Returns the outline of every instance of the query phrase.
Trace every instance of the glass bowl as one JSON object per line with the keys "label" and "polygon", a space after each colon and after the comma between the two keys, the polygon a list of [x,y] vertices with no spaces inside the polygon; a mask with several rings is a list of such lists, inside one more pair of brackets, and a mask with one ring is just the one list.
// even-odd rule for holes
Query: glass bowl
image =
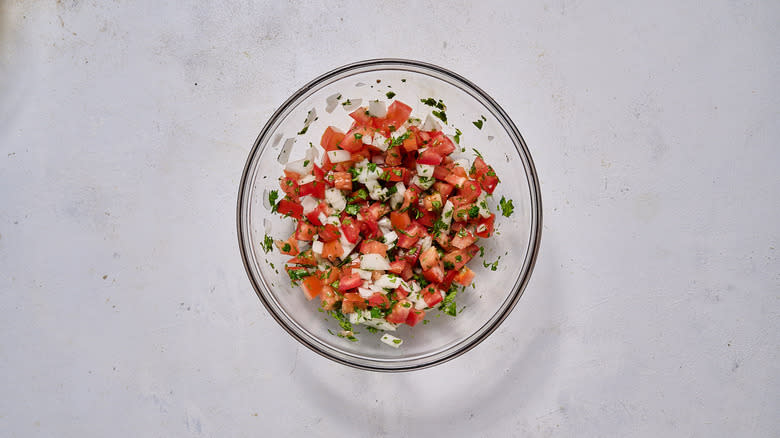
{"label": "glass bowl", "polygon": [[[342,364],[373,371],[404,371],[429,367],[452,359],[476,346],[496,329],[518,302],[530,277],[539,248],[542,214],[539,184],[529,151],[520,133],[501,107],[482,90],[461,76],[437,66],[417,61],[397,59],[375,59],[349,64],[329,72],[308,83],[286,100],[263,127],[248,157],[239,188],[237,216],[239,247],[249,278],[259,298],[269,312],[288,333],[311,350]],[[284,269],[285,257],[275,250],[266,253],[263,247],[265,235],[285,240],[294,230],[294,220],[270,213],[268,191],[278,189],[284,162],[302,158],[311,144],[322,153],[319,143],[323,130],[330,125],[346,129],[351,123],[346,100],[355,106],[357,99],[385,99],[391,91],[395,98],[413,107],[413,116],[424,118],[433,109],[420,102],[424,98],[441,99],[447,106],[445,133],[455,134],[455,127],[461,131],[459,148],[453,156],[473,160],[476,148],[495,169],[501,182],[488,202],[496,215],[496,234],[477,243],[485,248],[483,257],[477,256],[467,265],[476,272],[475,283],[457,296],[458,314],[455,318],[434,309],[427,313],[428,324],[411,327],[403,324],[393,334],[405,341],[397,350],[380,342],[381,333],[369,333],[363,325],[355,325],[359,341],[353,342],[333,335],[340,330],[336,321],[318,309],[319,299],[307,301],[299,286],[293,286]],[[514,211],[508,218],[502,215],[497,205],[502,196],[513,201]]]}

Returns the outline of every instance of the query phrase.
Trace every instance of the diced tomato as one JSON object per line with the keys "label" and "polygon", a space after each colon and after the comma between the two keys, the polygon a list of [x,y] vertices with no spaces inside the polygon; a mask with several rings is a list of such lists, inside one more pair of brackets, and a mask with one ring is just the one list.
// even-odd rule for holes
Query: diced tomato
{"label": "diced tomato", "polygon": [[439,155],[443,157],[449,155],[455,150],[455,146],[449,138],[449,137],[440,132],[434,137],[433,136],[429,145],[428,144],[428,149],[434,151]]}
{"label": "diced tomato", "polygon": [[363,236],[367,238],[378,238],[382,236],[381,230],[379,228],[377,221],[369,217],[360,222],[360,231]]}
{"label": "diced tomato", "polygon": [[337,149],[339,144],[343,140],[345,133],[337,128],[330,126],[326,128],[326,129],[321,138],[320,144],[324,150],[328,151]]}
{"label": "diced tomato", "polygon": [[325,174],[323,170],[317,164],[313,164],[313,167],[312,174],[315,178],[316,181],[320,181],[321,182],[325,181]]}
{"label": "diced tomato", "polygon": [[357,243],[360,236],[360,225],[357,220],[353,217],[348,215],[346,212],[342,212],[341,217],[341,228],[347,241],[353,244]]}
{"label": "diced tomato", "polygon": [[305,215],[308,220],[313,224],[321,227],[322,223],[319,218],[320,212],[326,216],[327,216],[328,206],[323,202],[319,203],[314,209]]}
{"label": "diced tomato", "polygon": [[420,255],[419,259],[422,270],[427,270],[439,265],[439,255],[435,247],[432,246],[426,250]]}
{"label": "diced tomato", "polygon": [[470,213],[473,213],[472,207],[477,207],[473,204],[462,204],[454,208],[453,215],[453,220],[459,222],[463,222],[468,221],[470,217]]}
{"label": "diced tomato", "polygon": [[434,169],[433,177],[438,180],[445,180],[447,176],[449,176],[452,172],[446,167],[442,165],[437,165]]}
{"label": "diced tomato", "polygon": [[348,115],[356,122],[357,126],[366,127],[372,127],[372,118],[369,114],[367,107],[359,107]]}
{"label": "diced tomato", "polygon": [[297,242],[298,242],[294,235],[291,235],[286,241],[276,240],[275,243],[280,252],[283,254],[294,256],[298,254],[299,252],[298,246]]}
{"label": "diced tomato", "polygon": [[492,167],[488,166],[488,170],[482,174],[480,176],[478,179],[482,188],[488,193],[492,194],[495,188],[500,181]]}
{"label": "diced tomato", "polygon": [[426,227],[432,227],[436,220],[439,219],[439,214],[435,212],[423,209],[421,212],[422,216],[420,216],[417,220],[420,224]]}
{"label": "diced tomato", "polygon": [[383,216],[390,212],[390,207],[387,205],[377,201],[372,204],[367,210],[367,212],[363,215],[376,221],[377,221]]}
{"label": "diced tomato", "polygon": [[323,285],[321,289],[321,306],[324,311],[333,310],[336,308],[336,304],[341,300],[341,296],[334,291],[333,288],[328,285]]}
{"label": "diced tomato", "polygon": [[318,232],[315,226],[303,220],[299,220],[297,226],[295,234],[295,238],[298,240],[307,241],[312,241],[314,235]]}
{"label": "diced tomato", "polygon": [[419,199],[419,196],[422,190],[419,186],[413,184],[408,187],[404,193],[404,199],[403,203],[400,208],[401,211],[405,211],[411,206],[415,206]]}
{"label": "diced tomato", "polygon": [[341,235],[341,233],[336,225],[328,223],[323,226],[319,231],[320,239],[324,242],[330,242],[336,240],[338,240]]}
{"label": "diced tomato", "polygon": [[459,249],[465,248],[476,242],[477,238],[470,229],[464,228],[455,233],[455,236],[453,237],[451,242],[453,246]]}
{"label": "diced tomato", "polygon": [[388,124],[388,126],[392,125],[397,129],[401,127],[409,118],[412,111],[411,107],[397,100],[395,100],[388,106],[385,120]]}
{"label": "diced tomato", "polygon": [[411,222],[408,212],[390,211],[390,220],[393,227],[398,230],[404,230]]}
{"label": "diced tomato", "polygon": [[438,263],[427,270],[423,270],[422,273],[425,279],[433,283],[441,283],[444,279],[444,271],[441,262]]}
{"label": "diced tomato", "polygon": [[421,153],[417,159],[417,164],[437,165],[441,163],[442,159],[442,155],[433,150],[427,149]]}
{"label": "diced tomato", "polygon": [[351,153],[351,158],[349,159],[353,162],[359,162],[365,160],[367,160],[371,158],[371,150],[370,152],[366,147],[362,148],[357,151]]}
{"label": "diced tomato", "polygon": [[284,169],[283,172],[284,173],[286,178],[292,179],[297,181],[297,180],[301,178],[301,175],[296,172],[290,171],[286,169]]}
{"label": "diced tomato", "polygon": [[381,179],[394,182],[404,181],[407,177],[410,171],[407,168],[394,166],[385,168],[383,173]]}
{"label": "diced tomato", "polygon": [[432,194],[428,195],[427,194],[423,200],[423,206],[425,210],[430,211],[438,211],[442,209],[443,204],[441,195],[437,191]]}
{"label": "diced tomato", "polygon": [[368,300],[368,306],[378,307],[382,309],[386,309],[390,307],[390,302],[389,298],[385,295],[377,292],[372,295]]}
{"label": "diced tomato", "polygon": [[433,184],[433,190],[439,193],[443,201],[447,201],[446,200],[450,195],[454,189],[453,185],[440,181],[438,181]]}
{"label": "diced tomato", "polygon": [[440,303],[443,299],[440,291],[435,284],[431,284],[422,289],[420,293],[423,299],[426,303],[427,307],[433,307]]}
{"label": "diced tomato", "polygon": [[321,275],[324,284],[330,284],[339,279],[340,277],[340,269],[334,266],[324,271]]}
{"label": "diced tomato", "polygon": [[444,290],[448,290],[449,289],[452,282],[458,271],[457,271],[453,269],[446,272],[443,279],[439,284],[440,289]]}
{"label": "diced tomato", "polygon": [[454,282],[464,286],[467,286],[471,284],[475,276],[475,272],[468,267],[464,266],[456,274],[453,279]]}
{"label": "diced tomato", "polygon": [[409,294],[409,291],[404,288],[405,287],[399,286],[394,289],[394,292],[395,296],[398,300],[402,300],[407,298]]}
{"label": "diced tomato", "polygon": [[365,309],[367,306],[366,300],[361,297],[358,293],[345,293],[342,303],[342,313],[353,313],[355,308],[361,309]]}
{"label": "diced tomato", "polygon": [[476,229],[476,235],[480,237],[486,238],[490,236],[493,232],[494,228],[495,214],[492,212],[488,218],[484,218],[480,217]]}
{"label": "diced tomato", "polygon": [[400,324],[405,323],[408,317],[409,312],[413,307],[412,303],[406,300],[399,300],[393,307],[391,313],[385,318],[388,322],[396,324]]}
{"label": "diced tomato", "polygon": [[362,241],[361,245],[359,250],[361,254],[370,254],[368,253],[378,254],[383,257],[387,257],[387,245],[383,243],[376,240],[369,240],[367,239]]}
{"label": "diced tomato", "polygon": [[418,143],[416,135],[410,135],[409,137],[403,140],[402,146],[405,151],[409,152],[414,151],[418,149]]}
{"label": "diced tomato", "polygon": [[479,248],[475,245],[471,245],[464,249],[455,249],[447,253],[442,259],[445,263],[450,262],[454,267],[454,269],[459,269],[463,267],[467,262],[471,260],[476,253],[479,252]]}
{"label": "diced tomato", "polygon": [[326,184],[322,181],[315,181],[317,180],[304,184],[299,187],[299,193],[301,196],[310,195],[316,198],[321,199],[325,197]]}
{"label": "diced tomato", "polygon": [[342,272],[342,275],[339,280],[339,285],[338,289],[342,292],[347,291],[353,289],[362,285],[362,280],[358,273],[351,273],[345,276]]}
{"label": "diced tomato", "polygon": [[422,321],[425,315],[425,310],[412,309],[409,313],[406,322],[410,326],[414,326],[421,321]]}
{"label": "diced tomato", "polygon": [[350,172],[334,172],[333,175],[334,181],[333,181],[335,188],[342,190],[346,190],[351,191],[352,189],[352,178]]}
{"label": "diced tomato", "polygon": [[311,250],[307,250],[300,253],[295,257],[289,259],[287,263],[292,264],[297,264],[309,266],[316,266],[317,264],[316,260]]}
{"label": "diced tomato", "polygon": [[350,130],[346,133],[344,138],[341,142],[340,146],[341,148],[350,152],[357,152],[363,148],[363,144],[362,139],[364,135],[370,135],[370,131],[365,128],[359,127]]}
{"label": "diced tomato", "polygon": [[411,222],[409,226],[404,230],[400,232],[397,245],[402,248],[411,248],[417,241],[421,237],[425,234],[425,227],[417,222]]}
{"label": "diced tomato", "polygon": [[[421,246],[419,243],[416,245],[414,245],[410,248],[406,250],[400,250],[396,258],[403,260],[410,268],[416,264],[419,259],[419,256],[421,252]],[[402,275],[403,278],[403,272]]]}
{"label": "diced tomato", "polygon": [[308,300],[312,300],[320,294],[322,288],[322,284],[318,276],[316,274],[307,277],[302,280],[301,285],[303,291],[305,296]]}
{"label": "diced tomato", "polygon": [[466,202],[472,202],[478,198],[482,191],[478,183],[474,181],[466,181],[459,190],[458,193]]}
{"label": "diced tomato", "polygon": [[323,245],[322,257],[329,259],[332,262],[334,262],[345,253],[339,240],[331,240],[333,241],[325,242]]}
{"label": "diced tomato", "polygon": [[476,179],[476,175],[483,173],[487,170],[488,166],[484,161],[483,158],[478,156],[474,161],[469,174],[470,177]]}
{"label": "diced tomato", "polygon": [[458,188],[462,187],[463,185],[467,180],[468,179],[464,176],[460,176],[454,173],[450,173],[450,174],[446,176],[444,180],[448,183]]}
{"label": "diced tomato", "polygon": [[281,214],[286,215],[300,220],[304,208],[299,204],[294,202],[287,199],[282,199],[277,205],[277,212]]}
{"label": "diced tomato", "polygon": [[280,186],[283,192],[289,197],[294,200],[297,200],[299,195],[299,187],[296,179],[294,179],[287,177],[285,177],[280,180]]}
{"label": "diced tomato", "polygon": [[386,150],[385,161],[386,166],[398,166],[402,164],[403,160],[400,150],[398,146],[391,146]]}

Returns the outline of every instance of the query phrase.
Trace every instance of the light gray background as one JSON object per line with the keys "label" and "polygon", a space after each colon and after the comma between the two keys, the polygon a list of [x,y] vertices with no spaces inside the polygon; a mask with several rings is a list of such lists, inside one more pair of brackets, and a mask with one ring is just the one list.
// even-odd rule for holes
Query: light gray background
{"label": "light gray background", "polygon": [[[780,356],[779,180],[780,92],[778,88],[780,3],[743,1],[505,2],[188,2],[3,1],[0,14],[0,435],[15,436],[441,436],[779,436]],[[264,121],[287,96],[314,76],[344,63],[372,57],[408,57],[439,64],[469,78],[496,98],[518,125],[532,151],[542,183],[545,218],[541,252],[533,278],[515,311],[495,334],[467,355],[433,369],[397,375],[366,373],[335,364],[298,345],[269,316],[252,291],[239,257],[234,222],[236,190],[245,158]]]}

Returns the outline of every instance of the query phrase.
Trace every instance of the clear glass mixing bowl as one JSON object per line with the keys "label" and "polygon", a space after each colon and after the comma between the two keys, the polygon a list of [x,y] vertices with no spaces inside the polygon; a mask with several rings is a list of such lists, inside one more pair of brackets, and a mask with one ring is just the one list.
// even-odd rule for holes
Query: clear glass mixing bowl
{"label": "clear glass mixing bowl", "polygon": [[[482,90],[461,76],[437,66],[417,61],[397,59],[376,59],[349,64],[329,72],[308,83],[283,103],[262,129],[248,157],[239,188],[237,220],[240,251],[250,280],[258,296],[268,311],[290,335],[317,353],[343,364],[374,371],[403,371],[429,367],[449,360],[473,348],[496,329],[517,303],[530,277],[538,251],[542,224],[542,211],[539,184],[529,151],[520,133],[501,107]],[[307,301],[299,287],[292,285],[283,268],[287,258],[276,251],[266,253],[262,248],[265,234],[286,240],[294,228],[294,221],[270,212],[267,195],[270,190],[277,189],[284,161],[302,158],[311,141],[317,149],[321,135],[326,126],[348,127],[351,121],[342,102],[385,98],[387,92],[395,93],[394,98],[413,106],[413,116],[424,117],[432,109],[419,101],[423,98],[441,99],[446,105],[449,125],[445,132],[461,129],[460,144],[465,150],[452,156],[473,159],[475,147],[495,169],[501,181],[488,203],[497,214],[495,236],[477,242],[484,247],[484,258],[476,257],[468,264],[476,273],[475,286],[458,295],[458,307],[463,309],[455,318],[433,309],[426,314],[429,324],[412,327],[403,325],[393,334],[405,340],[400,348],[394,349],[378,341],[381,334],[373,334],[358,325],[358,343],[332,335],[340,329],[334,320],[318,310],[319,300]],[[513,201],[514,213],[509,217],[502,217],[496,204],[502,196]],[[305,133],[300,134],[307,118],[312,121]],[[500,257],[496,270],[492,270],[492,263]],[[472,122],[483,120],[481,130]]]}

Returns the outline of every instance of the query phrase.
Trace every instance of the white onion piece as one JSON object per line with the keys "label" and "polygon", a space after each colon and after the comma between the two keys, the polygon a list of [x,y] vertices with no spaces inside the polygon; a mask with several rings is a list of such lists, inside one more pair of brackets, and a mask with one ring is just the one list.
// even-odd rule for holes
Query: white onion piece
{"label": "white onion piece", "polygon": [[382,118],[386,117],[387,113],[387,110],[385,102],[378,100],[370,100],[368,106],[368,110],[371,116]]}
{"label": "white onion piece", "polygon": [[303,196],[301,199],[301,204],[303,208],[303,212],[304,214],[308,214],[310,212],[315,209],[319,202],[314,198],[311,196]]}
{"label": "white onion piece", "polygon": [[390,265],[387,259],[378,254],[372,254],[364,254],[361,258],[360,268],[366,270],[390,270]]}
{"label": "white onion piece", "polygon": [[327,152],[328,158],[331,163],[336,163],[348,161],[351,159],[351,155],[349,151],[343,150],[332,150]]}
{"label": "white onion piece", "polygon": [[302,176],[307,175],[312,172],[313,168],[313,160],[302,159],[287,163],[285,166],[285,170],[296,173]]}

